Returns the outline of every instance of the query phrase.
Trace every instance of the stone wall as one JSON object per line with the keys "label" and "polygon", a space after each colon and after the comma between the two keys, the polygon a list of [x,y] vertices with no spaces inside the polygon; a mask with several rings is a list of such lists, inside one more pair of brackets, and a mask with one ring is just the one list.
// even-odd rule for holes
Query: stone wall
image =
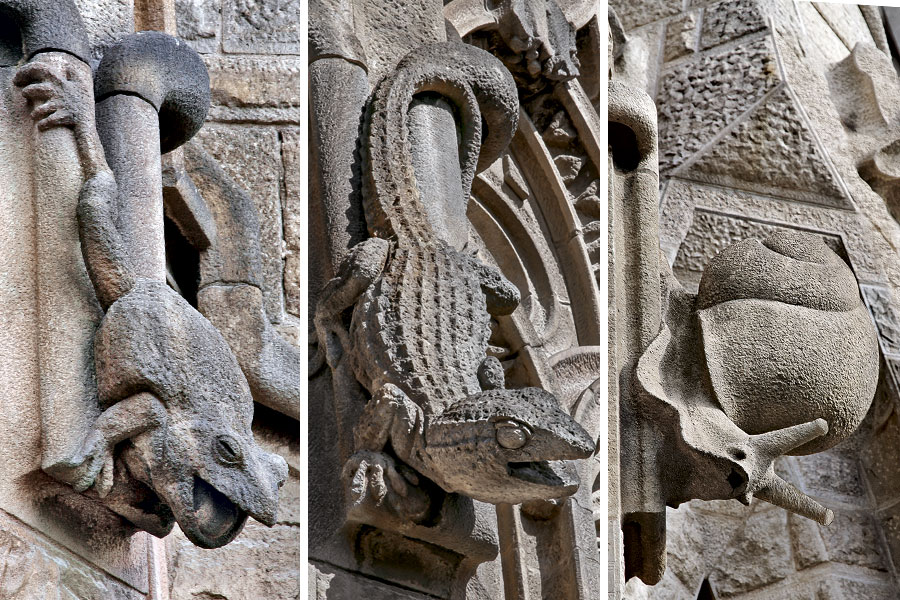
{"label": "stone wall", "polygon": [[[177,34],[199,52],[210,72],[212,103],[208,120],[194,141],[214,158],[236,185],[248,193],[259,213],[263,267],[262,287],[267,317],[285,338],[300,344],[300,240],[301,196],[306,190],[300,179],[300,99],[305,87],[300,53],[305,44],[301,34],[301,0],[176,0],[175,7]],[[179,531],[166,538],[170,599],[222,598],[232,600],[255,598],[282,600],[300,598],[300,559],[301,521],[299,423],[291,418],[257,405],[253,434],[263,447],[286,458],[291,472],[283,489],[277,525],[270,529],[251,520],[234,543],[216,550],[203,550],[192,545]]]}
{"label": "stone wall", "polygon": [[663,581],[652,589],[633,579],[626,588],[626,598],[694,599],[707,598],[839,600],[897,598],[899,553],[897,518],[897,390],[893,358],[897,353],[898,225],[886,208],[885,201],[861,176],[857,166],[900,134],[894,100],[886,100],[898,86],[877,9],[846,5],[760,0],[696,1],[684,2],[612,2],[630,38],[625,53],[627,69],[620,75],[655,98],[659,117],[661,191],[660,244],[679,281],[695,292],[706,261],[727,245],[749,237],[761,238],[783,228],[816,232],[851,266],[860,282],[861,293],[880,331],[883,363],[878,396],[858,433],[835,448],[817,455],[783,458],[777,465],[786,478],[836,512],[835,522],[825,527],[758,501],[746,508],[736,502],[693,502],[668,511],[668,569]]}

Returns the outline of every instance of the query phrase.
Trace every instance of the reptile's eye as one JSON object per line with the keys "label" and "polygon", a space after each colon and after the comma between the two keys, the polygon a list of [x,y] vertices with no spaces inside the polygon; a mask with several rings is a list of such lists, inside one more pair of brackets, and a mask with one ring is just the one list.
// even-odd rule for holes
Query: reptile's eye
{"label": "reptile's eye", "polygon": [[214,442],[216,458],[225,465],[235,465],[240,463],[242,459],[242,455],[239,444],[233,437],[226,435],[221,435],[216,438]]}
{"label": "reptile's eye", "polygon": [[502,447],[508,449],[517,449],[521,448],[527,444],[531,436],[531,431],[526,425],[518,421],[510,419],[495,421],[497,443]]}

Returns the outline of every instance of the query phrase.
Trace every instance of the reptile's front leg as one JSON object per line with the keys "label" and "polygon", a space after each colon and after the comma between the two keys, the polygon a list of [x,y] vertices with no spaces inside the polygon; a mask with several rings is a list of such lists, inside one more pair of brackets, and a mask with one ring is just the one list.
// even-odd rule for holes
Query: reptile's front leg
{"label": "reptile's front leg", "polygon": [[486,265],[471,255],[468,259],[480,282],[481,289],[485,296],[487,311],[493,316],[503,316],[511,314],[519,305],[521,297],[519,290],[495,268]]}
{"label": "reptile's front leg", "polygon": [[341,320],[341,313],[353,305],[373,281],[381,275],[389,253],[390,243],[386,240],[378,238],[370,238],[354,246],[342,264],[336,277],[327,283],[323,290],[316,308],[315,325],[320,342],[325,348],[327,362],[332,368],[336,367],[345,350],[349,348],[349,337],[345,327]]}
{"label": "reptile's front leg", "polygon": [[113,450],[116,444],[151,429],[162,426],[166,421],[166,409],[155,396],[149,393],[140,393],[117,402],[101,414],[79,451],[63,466],[70,468],[73,472],[71,480],[74,489],[79,492],[84,491],[96,483],[96,490],[101,498],[107,495],[112,485],[113,479]]}
{"label": "reptile's front leg", "polygon": [[411,460],[424,438],[424,416],[421,408],[409,399],[403,391],[395,385],[388,383],[380,387],[367,405],[355,431],[357,452],[347,460],[343,470],[343,476],[349,485],[352,504],[357,505],[365,503],[371,495],[376,506],[380,506],[387,500],[388,505],[403,517],[416,521],[421,520],[428,512],[430,501],[426,493],[418,487],[419,478],[411,468],[396,461],[384,450],[389,443],[401,460]]}

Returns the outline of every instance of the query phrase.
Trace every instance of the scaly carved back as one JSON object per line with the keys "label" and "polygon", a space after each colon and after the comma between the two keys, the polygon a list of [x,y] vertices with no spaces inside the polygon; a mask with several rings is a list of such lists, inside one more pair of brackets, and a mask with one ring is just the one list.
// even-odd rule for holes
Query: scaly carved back
{"label": "scaly carved back", "polygon": [[[461,117],[460,163],[464,196],[468,196],[476,172],[491,164],[508,144],[517,127],[518,103],[516,88],[512,77],[500,61],[485,51],[460,43],[440,43],[419,48],[401,61],[394,72],[382,81],[373,93],[363,149],[369,166],[364,181],[364,208],[370,234],[375,237],[396,240],[399,246],[436,243],[435,234],[427,219],[416,184],[409,138],[409,110],[415,94],[436,92],[455,105]],[[482,129],[487,129],[487,137],[482,141]]]}

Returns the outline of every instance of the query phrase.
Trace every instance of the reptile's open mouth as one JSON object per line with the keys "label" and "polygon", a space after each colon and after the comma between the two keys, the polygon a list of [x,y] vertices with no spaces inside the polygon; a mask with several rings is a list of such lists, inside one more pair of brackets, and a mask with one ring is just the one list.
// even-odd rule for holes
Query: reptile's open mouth
{"label": "reptile's open mouth", "polygon": [[579,486],[579,480],[574,468],[570,461],[536,461],[534,462],[513,462],[507,463],[507,470],[510,475],[526,482],[538,485],[559,488],[564,491],[570,488],[572,493]]}
{"label": "reptile's open mouth", "polygon": [[195,476],[193,494],[193,516],[194,526],[184,528],[184,532],[193,543],[203,548],[214,548],[222,546],[233,540],[241,530],[248,517],[247,513],[241,509],[224,495],[202,479]]}

